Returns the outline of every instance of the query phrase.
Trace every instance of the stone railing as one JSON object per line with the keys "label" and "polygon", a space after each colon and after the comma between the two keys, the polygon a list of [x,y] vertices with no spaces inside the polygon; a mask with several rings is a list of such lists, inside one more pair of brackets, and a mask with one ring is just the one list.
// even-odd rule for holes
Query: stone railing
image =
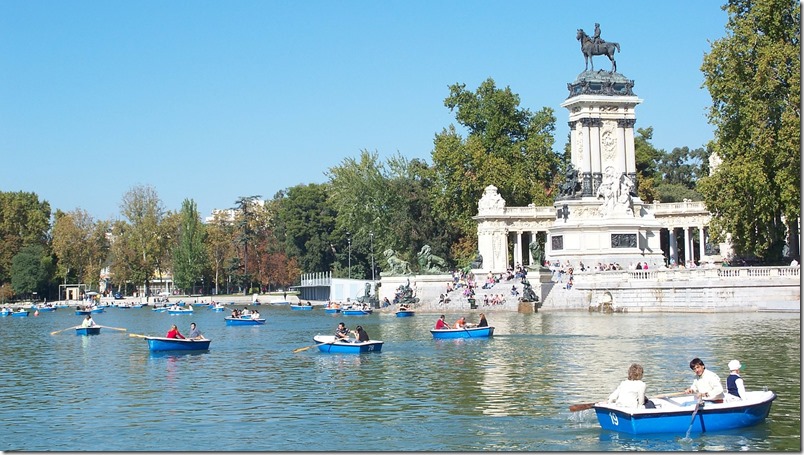
{"label": "stone railing", "polygon": [[625,270],[611,271],[597,271],[575,272],[576,278],[576,283],[580,281],[591,284],[597,282],[610,282],[617,279],[624,280],[686,281],[700,279],[721,278],[728,279],[732,278],[739,279],[748,277],[757,278],[789,277],[798,279],[800,275],[800,267],[781,266],[773,267],[721,267],[686,269]]}

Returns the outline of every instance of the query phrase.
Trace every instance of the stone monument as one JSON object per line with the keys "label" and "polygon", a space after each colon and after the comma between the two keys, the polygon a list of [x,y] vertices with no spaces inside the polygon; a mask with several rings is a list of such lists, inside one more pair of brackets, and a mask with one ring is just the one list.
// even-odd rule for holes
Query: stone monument
{"label": "stone monument", "polygon": [[634,81],[617,72],[615,65],[612,71],[583,71],[568,85],[569,95],[560,106],[568,108],[571,143],[570,162],[554,206],[556,217],[545,246],[547,257],[577,264],[581,261],[590,266],[598,262],[618,263],[624,268],[637,261],[654,263],[662,258],[659,236],[661,227],[637,195],[634,132],[636,120],[635,107],[643,101],[633,93]]}

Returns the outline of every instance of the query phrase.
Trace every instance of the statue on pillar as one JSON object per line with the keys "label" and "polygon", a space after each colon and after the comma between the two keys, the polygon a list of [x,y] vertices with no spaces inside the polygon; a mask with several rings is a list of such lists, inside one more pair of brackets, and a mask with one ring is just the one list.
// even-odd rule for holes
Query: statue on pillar
{"label": "statue on pillar", "polygon": [[569,164],[565,173],[565,182],[559,185],[559,197],[571,198],[575,197],[577,192],[580,188],[580,182],[578,178],[578,172],[571,163]]}
{"label": "statue on pillar", "polygon": [[600,31],[599,24],[596,23],[594,37],[589,36],[581,29],[577,29],[576,38],[581,44],[581,51],[584,56],[586,65],[585,70],[587,72],[591,61],[591,70],[594,71],[594,67],[592,57],[598,55],[604,55],[608,57],[612,63],[612,73],[616,73],[617,69],[614,57],[615,51],[620,51],[620,45],[616,42],[606,42],[600,38]]}

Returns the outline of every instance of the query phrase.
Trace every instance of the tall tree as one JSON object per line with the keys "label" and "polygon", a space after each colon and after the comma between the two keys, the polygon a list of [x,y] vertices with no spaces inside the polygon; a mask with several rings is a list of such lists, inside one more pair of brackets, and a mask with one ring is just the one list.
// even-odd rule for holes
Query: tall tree
{"label": "tall tree", "polygon": [[554,141],[555,117],[552,109],[545,107],[535,113],[520,107],[519,97],[508,88],[498,89],[493,79],[489,78],[481,84],[475,92],[468,91],[463,83],[450,86],[450,94],[444,101],[445,106],[455,113],[457,122],[468,130],[468,137],[464,139],[452,124],[436,136],[432,156],[435,173],[434,198],[435,211],[450,222],[450,228],[459,232],[462,238],[456,244],[454,254],[464,263],[474,257],[476,227],[470,218],[477,213],[477,203],[487,185],[495,185],[509,205],[523,206],[533,203],[538,205],[552,203],[551,193],[556,181],[561,157],[552,150]]}
{"label": "tall tree", "polygon": [[334,235],[337,211],[328,201],[328,194],[332,191],[329,183],[319,184],[297,185],[275,195],[274,200],[277,206],[275,235],[283,242],[283,249],[289,257],[297,259],[298,267],[304,272],[308,273],[329,271],[336,258],[333,248],[337,241]]}
{"label": "tall tree", "polygon": [[36,245],[47,247],[49,239],[51,208],[48,202],[39,200],[38,196],[34,193],[24,192],[0,192],[0,283],[8,282],[11,278],[10,274],[13,257],[25,246]]}
{"label": "tall tree", "polygon": [[713,217],[710,227],[715,240],[722,240],[729,233],[737,254],[757,257],[774,263],[782,258],[786,236],[790,237],[791,256],[798,257],[801,194],[801,172],[800,64],[801,4],[794,0],[729,0],[723,8],[728,14],[727,36],[714,42],[702,65],[705,87],[709,90],[713,103],[709,111],[709,120],[715,127],[715,138],[712,145],[713,151],[722,162],[710,176],[701,179],[699,189]]}
{"label": "tall tree", "polygon": [[146,185],[140,185],[132,188],[124,194],[121,204],[121,213],[128,221],[124,227],[118,233],[116,241],[121,243],[115,250],[120,255],[117,259],[123,261],[126,265],[129,278],[136,283],[144,283],[146,294],[150,289],[150,281],[157,267],[161,254],[162,249],[160,245],[161,237],[160,225],[164,215],[165,211],[156,191],[153,187]]}
{"label": "tall tree", "polygon": [[189,291],[193,291],[193,287],[200,282],[207,267],[207,261],[205,243],[205,226],[202,224],[196,203],[191,199],[184,199],[180,213],[180,226],[178,232],[178,245],[173,251],[172,269],[174,282],[179,288]]}
{"label": "tall tree", "polygon": [[41,245],[32,244],[23,247],[17,255],[15,255],[12,261],[12,269],[11,284],[15,294],[19,296],[29,296],[35,292],[44,295],[53,272],[52,258]]}
{"label": "tall tree", "polygon": [[214,294],[221,294],[219,286],[222,280],[226,280],[228,276],[226,264],[236,255],[234,227],[229,217],[230,212],[226,211],[215,211],[213,214],[213,220],[206,225],[206,245],[208,257],[211,261],[214,276],[213,280],[215,288]]}
{"label": "tall tree", "polygon": [[238,244],[242,245],[242,255],[240,262],[242,269],[242,273],[240,283],[243,287],[244,295],[250,291],[253,278],[249,270],[249,245],[253,240],[254,236],[255,212],[253,209],[259,202],[260,195],[242,196],[236,200],[235,224],[239,232],[239,236],[237,240]]}
{"label": "tall tree", "polygon": [[57,260],[57,275],[66,281],[70,279],[76,279],[80,282],[92,285],[97,283],[104,264],[108,257],[109,249],[109,242],[106,235],[109,229],[109,223],[105,221],[97,221],[87,212],[79,208],[67,213],[57,211],[52,232],[52,248]]}

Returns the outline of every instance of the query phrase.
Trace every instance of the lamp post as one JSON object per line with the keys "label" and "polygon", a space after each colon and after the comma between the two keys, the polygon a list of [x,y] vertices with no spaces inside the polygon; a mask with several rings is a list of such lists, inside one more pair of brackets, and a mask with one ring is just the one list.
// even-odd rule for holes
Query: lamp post
{"label": "lamp post", "polygon": [[372,278],[372,282],[375,281],[375,273],[374,262],[373,241],[373,231],[370,231],[370,236],[371,254],[371,258]]}
{"label": "lamp post", "polygon": [[351,237],[349,232],[347,230],[348,251],[348,278],[351,279]]}

